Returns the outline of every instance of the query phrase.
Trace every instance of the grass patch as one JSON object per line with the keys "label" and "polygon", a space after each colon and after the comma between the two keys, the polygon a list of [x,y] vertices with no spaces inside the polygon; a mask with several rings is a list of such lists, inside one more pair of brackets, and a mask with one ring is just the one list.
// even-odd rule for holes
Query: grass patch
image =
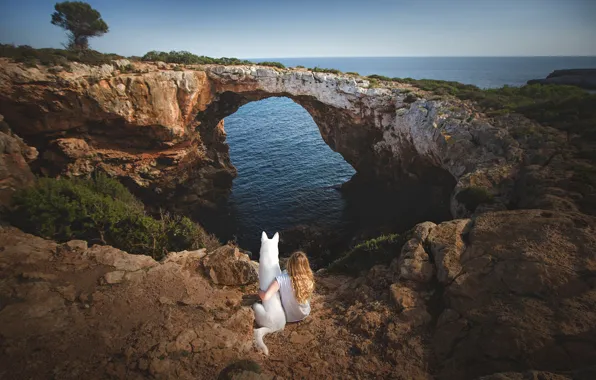
{"label": "grass patch", "polygon": [[91,243],[108,244],[134,254],[147,254],[159,260],[168,252],[204,248],[213,249],[220,244],[214,237],[208,234],[197,224],[185,217],[173,216],[164,213],[158,220],[146,215],[142,204],[122,185],[117,181],[100,174],[91,179],[62,179],[42,178],[32,187],[15,194],[13,198],[14,207],[9,216],[11,223],[22,230],[45,238],[63,242],[74,239],[82,239]]}
{"label": "grass patch", "polygon": [[399,256],[402,247],[410,237],[410,232],[399,234],[382,235],[376,238],[368,240],[357,245],[343,256],[330,264],[328,268],[330,272],[342,273],[354,276],[358,275],[362,271],[368,270],[376,265],[383,264],[389,264],[395,257]]}

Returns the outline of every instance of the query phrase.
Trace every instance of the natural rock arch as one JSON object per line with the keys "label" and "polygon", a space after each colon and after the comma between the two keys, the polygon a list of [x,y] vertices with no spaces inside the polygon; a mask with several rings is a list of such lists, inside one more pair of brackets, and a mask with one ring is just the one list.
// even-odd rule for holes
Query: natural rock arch
{"label": "natural rock arch", "polygon": [[505,130],[493,127],[469,105],[455,99],[432,99],[427,94],[403,84],[377,88],[361,77],[314,72],[303,69],[280,69],[257,66],[212,66],[188,67],[182,70],[163,64],[136,64],[134,73],[123,73],[120,69],[129,63],[116,61],[113,65],[93,67],[72,63],[72,73],[54,74],[43,68],[27,69],[16,63],[3,62],[1,72],[0,111],[16,131],[41,151],[38,170],[53,174],[84,175],[98,169],[121,178],[140,194],[166,202],[174,200],[188,204],[208,203],[229,190],[235,171],[230,162],[222,120],[248,102],[275,96],[288,97],[306,109],[314,119],[325,142],[355,168],[359,177],[391,184],[406,180],[436,177],[436,173],[448,173],[456,184],[452,197],[451,211],[455,218],[474,212],[456,196],[470,186],[483,187],[495,198],[492,207],[502,207],[509,202],[515,168],[521,157],[521,150]]}

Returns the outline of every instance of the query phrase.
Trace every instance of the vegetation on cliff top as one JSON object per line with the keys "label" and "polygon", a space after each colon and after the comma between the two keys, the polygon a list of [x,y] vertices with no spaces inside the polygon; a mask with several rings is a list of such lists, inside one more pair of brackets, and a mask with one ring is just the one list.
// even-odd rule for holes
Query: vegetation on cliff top
{"label": "vegetation on cliff top", "polygon": [[151,62],[156,61],[160,61],[168,63],[185,64],[208,64],[231,65],[257,65],[281,68],[286,68],[282,63],[269,61],[261,62],[257,63],[236,58],[215,58],[204,56],[198,56],[189,52],[183,51],[176,51],[166,52],[152,51],[147,53],[142,57],[126,57],[115,54],[106,54],[88,49],[81,50],[44,48],[38,49],[33,48],[27,45],[16,46],[11,44],[0,44],[0,57],[10,58],[18,62],[22,62],[29,66],[39,64],[49,66],[59,65],[62,66],[68,66],[69,62],[78,62],[90,65],[96,65],[111,64],[112,61],[118,59],[129,59],[134,61],[138,60]]}
{"label": "vegetation on cliff top", "polygon": [[34,65],[38,64],[50,66],[59,65],[64,66],[71,62],[78,62],[90,65],[96,65],[109,64],[116,59],[122,59],[126,57],[115,54],[106,54],[91,50],[83,50],[57,49],[49,48],[35,49],[27,45],[23,45],[17,46],[9,44],[0,44],[0,57],[5,57],[10,58],[18,62],[22,62],[28,65]]}
{"label": "vegetation on cliff top", "polygon": [[142,61],[160,61],[168,63],[187,64],[209,64],[232,65],[252,65],[256,64],[264,66],[268,66],[282,68],[286,68],[282,63],[268,61],[257,63],[246,60],[242,60],[237,58],[231,58],[225,57],[219,58],[215,58],[204,56],[199,56],[187,51],[172,51],[168,52],[156,51],[150,51],[141,58]]}
{"label": "vegetation on cliff top", "polygon": [[217,239],[205,232],[201,227],[185,217],[170,216],[164,213],[159,220],[145,215],[143,205],[125,187],[115,180],[100,174],[92,179],[62,179],[40,178],[36,185],[16,194],[13,199],[15,208],[9,216],[12,224],[27,232],[62,242],[74,239],[86,240],[92,243],[108,244],[130,253],[150,255],[156,259],[161,259],[167,252],[204,248],[212,249],[219,245]]}

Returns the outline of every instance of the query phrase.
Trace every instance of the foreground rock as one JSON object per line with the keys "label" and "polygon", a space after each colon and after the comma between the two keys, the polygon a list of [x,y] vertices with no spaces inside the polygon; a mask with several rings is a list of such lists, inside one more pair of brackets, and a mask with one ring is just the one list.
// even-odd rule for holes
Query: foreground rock
{"label": "foreground rock", "polygon": [[[155,378],[212,379],[226,367],[230,376],[298,378],[523,379],[539,376],[564,379],[587,378],[596,359],[596,219],[579,213],[559,213],[542,210],[487,212],[477,218],[418,225],[390,265],[377,265],[358,278],[317,274],[311,316],[301,323],[287,325],[284,331],[266,337],[271,356],[265,359],[252,346],[253,315],[250,309],[257,284],[235,287],[214,285],[205,262],[218,256],[202,251],[172,253],[159,263],[146,256],[134,256],[113,248],[74,241],[59,245],[6,227],[0,231],[0,301],[0,378]],[[235,255],[232,246],[219,251],[223,261]]]}
{"label": "foreground rock", "polygon": [[280,69],[258,66],[182,66],[159,64],[132,63],[133,71],[121,69],[129,62],[116,61],[113,65],[92,67],[72,62],[70,71],[39,66],[32,68],[3,59],[0,63],[0,108],[17,133],[35,144],[41,154],[36,168],[43,174],[81,176],[99,169],[119,178],[152,203],[209,206],[220,196],[227,194],[236,172],[230,161],[222,120],[246,103],[274,96],[287,96],[302,106],[311,114],[327,144],[342,155],[356,170],[362,179],[393,183],[409,180],[435,181],[454,189],[451,209],[454,216],[467,216],[478,207],[461,201],[457,194],[472,186],[485,187],[491,196],[493,210],[509,203],[514,177],[522,155],[517,143],[504,129],[496,128],[470,104],[453,98],[436,98],[407,84],[393,82],[377,88],[361,77],[315,72],[302,69]]}
{"label": "foreground rock", "polygon": [[592,90],[596,89],[596,69],[567,69],[565,70],[556,70],[551,73],[544,79],[534,79],[527,82],[529,84],[548,84],[571,85],[586,89]]}

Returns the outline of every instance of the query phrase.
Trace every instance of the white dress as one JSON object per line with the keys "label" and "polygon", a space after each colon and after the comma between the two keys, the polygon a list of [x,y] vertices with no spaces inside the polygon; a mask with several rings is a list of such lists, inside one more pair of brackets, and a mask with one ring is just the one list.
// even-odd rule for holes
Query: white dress
{"label": "white dress", "polygon": [[291,282],[291,279],[286,271],[283,271],[281,275],[277,276],[276,279],[280,286],[280,292],[282,304],[286,317],[287,322],[298,322],[308,316],[311,310],[309,301],[303,304],[299,304],[296,300]]}

